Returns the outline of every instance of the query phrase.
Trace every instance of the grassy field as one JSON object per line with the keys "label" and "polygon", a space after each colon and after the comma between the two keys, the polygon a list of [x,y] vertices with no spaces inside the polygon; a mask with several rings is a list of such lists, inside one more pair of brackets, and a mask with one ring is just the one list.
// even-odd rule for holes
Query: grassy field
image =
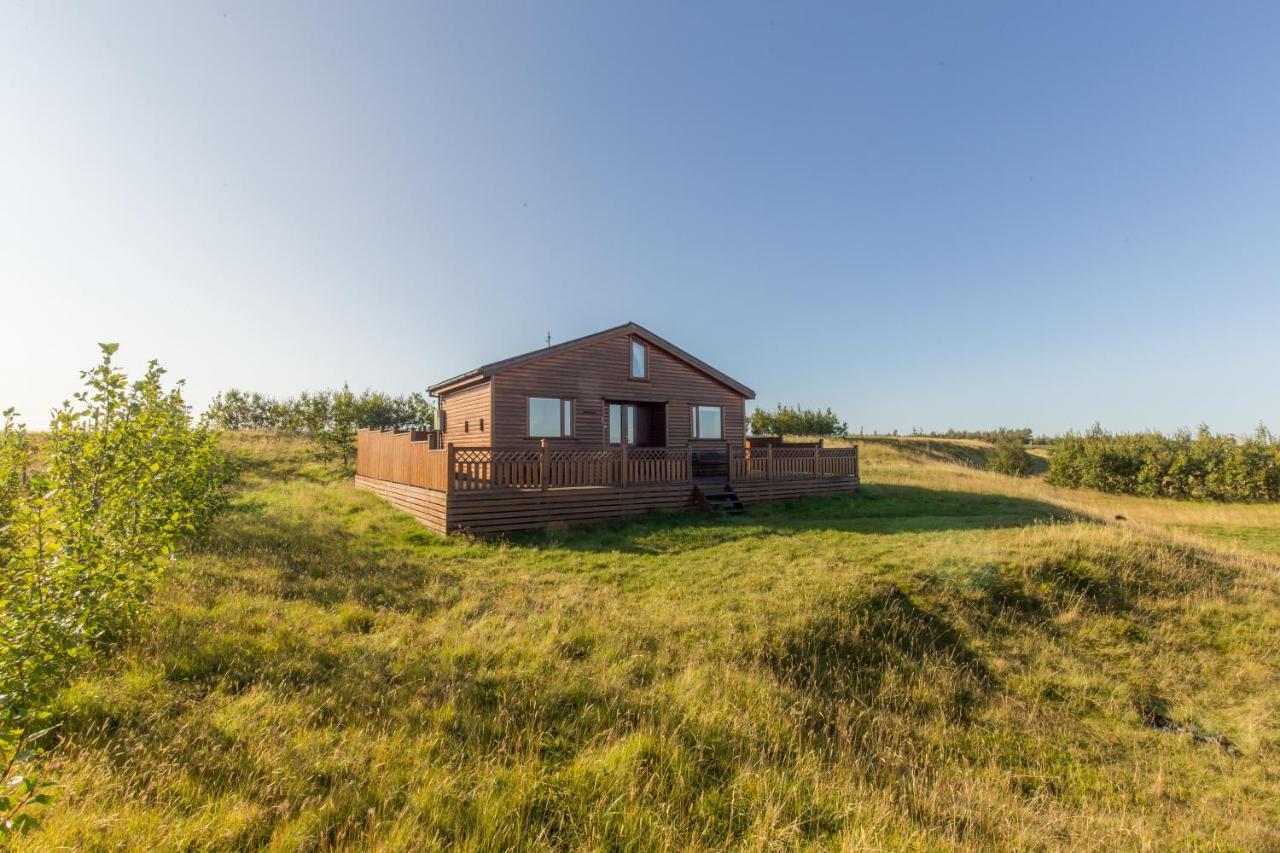
{"label": "grassy field", "polygon": [[188,549],[167,580],[148,623],[119,655],[68,688],[57,706],[60,742],[47,769],[65,785],[26,848],[282,849],[459,847],[463,849],[880,848],[1265,849],[1280,846],[1280,508],[1195,505],[1069,492],[971,469],[963,443],[868,442],[863,455],[865,490],[858,496],[752,507],[744,517],[663,516],[591,529],[490,540],[438,537],[314,463],[301,443],[239,439],[243,486],[208,540]]}

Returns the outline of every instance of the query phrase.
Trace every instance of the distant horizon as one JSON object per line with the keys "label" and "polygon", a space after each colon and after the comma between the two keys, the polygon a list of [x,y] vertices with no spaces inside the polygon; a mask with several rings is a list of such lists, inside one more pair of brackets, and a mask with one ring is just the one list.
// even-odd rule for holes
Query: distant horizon
{"label": "distant horizon", "polygon": [[[1271,428],[1270,424],[1260,422],[1244,430],[1219,429],[1207,421],[1165,429],[1155,427],[1120,429],[1096,420],[1084,426],[1055,431],[1042,430],[1028,423],[1007,423],[961,426],[927,427],[914,426],[871,429],[853,423],[839,410],[831,406],[837,416],[847,423],[849,436],[882,437],[943,437],[946,432],[984,432],[1002,429],[1030,429],[1034,437],[1056,437],[1072,433],[1083,434],[1098,425],[1108,432],[1128,434],[1154,432],[1171,435],[1180,431],[1196,432],[1205,425],[1215,434],[1240,437],[1255,435],[1259,427]],[[218,390],[202,401],[193,400],[188,391],[188,382],[162,363],[166,371],[164,382],[166,388],[181,380],[183,384],[183,396],[195,418],[203,415],[217,396],[233,389],[248,393],[257,393],[278,399],[294,397],[304,392],[313,393],[341,389],[343,382],[276,393],[249,386],[229,386]],[[417,393],[427,394],[426,385],[449,377],[441,374],[419,388],[395,390],[370,386],[358,387],[348,384],[353,392],[371,391],[402,395]],[[32,431],[45,431],[52,419],[47,416],[33,417],[18,409],[15,420]],[[757,408],[773,409],[778,405],[791,407],[825,409],[829,406],[781,402],[764,404],[759,399],[746,401],[747,415]],[[115,359],[116,366],[125,369],[131,382],[140,376],[146,360],[137,365],[123,353],[118,353]],[[70,400],[73,393],[82,389],[73,377],[65,394],[60,395],[58,405]],[[0,413],[11,406],[0,399]],[[87,371],[96,360],[80,368]],[[462,370],[449,375],[456,375],[466,372]]]}
{"label": "distant horizon", "polygon": [[480,6],[257,4],[234,1],[214,7],[154,3],[9,6],[2,15],[0,94],[0,302],[8,322],[0,343],[0,409],[15,406],[36,429],[97,359],[97,341],[119,341],[121,364],[136,375],[152,357],[187,385],[195,409],[231,386],[278,396],[348,384],[402,395],[484,362],[634,320],[757,390],[759,404],[831,408],[850,424],[886,432],[1031,426],[1036,433],[1196,429],[1244,436],[1263,423],[1280,429],[1280,239],[1280,145],[1278,5],[1137,3],[1117,7],[1020,4],[898,6]]}

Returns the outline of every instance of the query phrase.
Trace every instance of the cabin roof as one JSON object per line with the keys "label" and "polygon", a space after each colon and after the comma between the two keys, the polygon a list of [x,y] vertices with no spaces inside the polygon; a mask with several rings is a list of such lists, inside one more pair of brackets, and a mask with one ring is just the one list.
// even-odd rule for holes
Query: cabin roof
{"label": "cabin roof", "polygon": [[639,337],[690,365],[748,399],[755,399],[755,391],[636,323],[629,322],[612,328],[487,364],[434,384],[427,389],[429,393],[436,395],[484,380],[510,367],[536,360],[549,355],[566,351],[617,335],[625,333]]}

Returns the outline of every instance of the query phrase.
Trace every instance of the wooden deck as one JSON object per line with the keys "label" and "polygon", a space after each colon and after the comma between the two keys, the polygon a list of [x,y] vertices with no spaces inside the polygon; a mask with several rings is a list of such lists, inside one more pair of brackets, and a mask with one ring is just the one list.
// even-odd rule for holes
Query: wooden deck
{"label": "wooden deck", "polygon": [[674,448],[556,448],[545,443],[533,448],[449,447],[433,451],[419,433],[360,429],[357,438],[357,487],[369,489],[439,532],[492,532],[540,527],[559,522],[584,522],[643,513],[653,509],[691,510],[697,508],[694,480],[694,452],[717,454],[728,482],[744,503],[857,491],[859,481],[857,448],[785,447],[746,448],[727,444]]}

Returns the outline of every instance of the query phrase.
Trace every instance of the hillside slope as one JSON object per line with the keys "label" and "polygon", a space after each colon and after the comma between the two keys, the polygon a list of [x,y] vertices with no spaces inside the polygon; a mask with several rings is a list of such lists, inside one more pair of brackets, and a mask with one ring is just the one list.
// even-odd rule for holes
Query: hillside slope
{"label": "hillside slope", "polygon": [[1280,597],[1275,564],[1247,549],[1220,549],[1155,517],[1103,524],[1110,502],[929,460],[892,447],[864,449],[865,490],[859,496],[753,507],[744,517],[674,516],[502,540],[443,539],[310,462],[302,444],[240,440],[245,485],[208,540],[182,558],[158,598],[152,619],[122,653],[66,690],[58,709],[60,743],[49,771],[66,785],[25,848],[151,846],[159,849],[500,848],[944,847],[1105,849],[1196,845],[1258,849],[1280,845]]}

